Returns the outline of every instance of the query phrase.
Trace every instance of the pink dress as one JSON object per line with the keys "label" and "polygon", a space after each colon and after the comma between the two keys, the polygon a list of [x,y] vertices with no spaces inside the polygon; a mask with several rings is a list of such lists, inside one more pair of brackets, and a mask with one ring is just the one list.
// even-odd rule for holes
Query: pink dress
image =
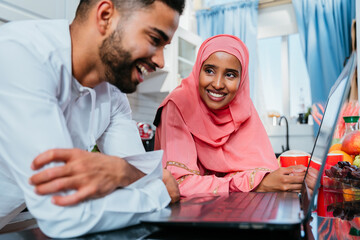
{"label": "pink dress", "polygon": [[[181,85],[171,92],[160,106],[154,123],[157,125],[155,140],[155,149],[164,149],[163,167],[169,170],[178,182],[181,196],[188,196],[195,193],[209,193],[241,191],[245,192],[253,190],[257,187],[267,173],[276,170],[279,166],[267,135],[249,95],[248,60],[248,52],[246,47],[239,38],[229,35],[218,35],[206,40],[201,46],[192,72],[189,77],[183,80]],[[202,64],[211,54],[218,51],[223,51],[232,54],[238,58],[242,67],[241,82],[236,96],[226,109],[212,111],[203,103],[198,91],[198,78]]]}

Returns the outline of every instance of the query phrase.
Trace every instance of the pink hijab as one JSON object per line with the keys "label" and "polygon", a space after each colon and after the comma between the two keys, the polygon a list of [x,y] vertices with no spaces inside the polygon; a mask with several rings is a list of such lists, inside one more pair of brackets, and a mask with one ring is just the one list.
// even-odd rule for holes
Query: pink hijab
{"label": "pink hijab", "polygon": [[[198,158],[207,169],[216,170],[220,172],[236,171],[258,167],[267,167],[273,169],[277,169],[274,153],[265,130],[250,97],[248,68],[249,60],[249,54],[246,46],[240,39],[234,36],[225,34],[213,36],[204,41],[199,50],[195,64],[189,77],[182,80],[182,84],[170,93],[160,106],[160,109],[170,101],[174,103],[178,109],[188,129],[191,133],[195,141]],[[208,108],[202,100],[199,94],[199,79],[200,71],[204,61],[213,53],[221,51],[225,52],[233,55],[238,58],[242,67],[241,77],[241,81],[235,97],[227,108],[215,111]],[[244,159],[248,166],[238,166]],[[156,125],[159,118],[159,110],[154,123]],[[216,158],[216,161],[210,160]]]}

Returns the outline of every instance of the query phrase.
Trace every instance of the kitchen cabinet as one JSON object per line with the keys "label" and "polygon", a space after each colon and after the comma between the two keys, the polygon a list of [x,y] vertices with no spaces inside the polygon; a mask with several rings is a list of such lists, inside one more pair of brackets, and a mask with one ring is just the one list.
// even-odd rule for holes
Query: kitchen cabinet
{"label": "kitchen cabinet", "polygon": [[79,0],[51,0],[53,1],[45,0],[38,0],[34,1],[24,0],[0,0],[0,21],[5,22],[17,20],[34,19],[67,19],[70,21],[74,18],[76,9],[79,2]]}
{"label": "kitchen cabinet", "polygon": [[164,53],[165,65],[163,69],[159,69],[155,72],[151,73],[145,77],[145,81],[138,86],[138,92],[143,93],[171,92],[174,88],[180,84],[182,79],[188,77],[192,69],[194,63],[195,63],[197,52],[203,40],[198,35],[183,28],[179,27],[173,37],[171,44],[165,47]]}

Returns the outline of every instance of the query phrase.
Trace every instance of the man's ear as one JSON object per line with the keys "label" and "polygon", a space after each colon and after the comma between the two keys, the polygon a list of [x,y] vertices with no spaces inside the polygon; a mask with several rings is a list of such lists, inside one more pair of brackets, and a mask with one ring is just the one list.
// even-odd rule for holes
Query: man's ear
{"label": "man's ear", "polygon": [[102,0],[98,2],[97,6],[96,21],[98,30],[102,35],[106,35],[106,34],[111,27],[114,15],[115,15],[115,8],[113,3],[109,0]]}

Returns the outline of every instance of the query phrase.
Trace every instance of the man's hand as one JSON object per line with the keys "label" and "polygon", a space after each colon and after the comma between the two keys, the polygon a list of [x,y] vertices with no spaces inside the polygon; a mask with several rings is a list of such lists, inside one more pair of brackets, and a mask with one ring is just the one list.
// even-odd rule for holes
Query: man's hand
{"label": "man's hand", "polygon": [[171,198],[171,203],[173,203],[179,201],[180,197],[180,194],[178,184],[174,177],[172,176],[171,172],[165,169],[163,169],[163,181]]}
{"label": "man's hand", "polygon": [[259,185],[256,190],[258,192],[262,192],[283,191],[294,191],[298,192],[301,190],[302,184],[306,170],[306,167],[301,165],[298,165],[285,168],[280,168],[266,175]]}
{"label": "man's hand", "polygon": [[107,195],[119,187],[124,187],[134,182],[144,176],[145,174],[122,159],[117,157],[105,155],[100,153],[94,153],[85,151],[78,149],[53,149],[45,152],[36,157],[31,166],[33,170],[37,170],[43,167],[50,162],[64,162],[66,165],[46,169],[32,176],[29,180],[30,184],[34,185],[36,193],[42,195],[51,194],[68,190],[77,190],[74,194],[63,196],[53,196],[52,201],[54,204],[62,206],[73,205],[89,199],[99,198]]}

